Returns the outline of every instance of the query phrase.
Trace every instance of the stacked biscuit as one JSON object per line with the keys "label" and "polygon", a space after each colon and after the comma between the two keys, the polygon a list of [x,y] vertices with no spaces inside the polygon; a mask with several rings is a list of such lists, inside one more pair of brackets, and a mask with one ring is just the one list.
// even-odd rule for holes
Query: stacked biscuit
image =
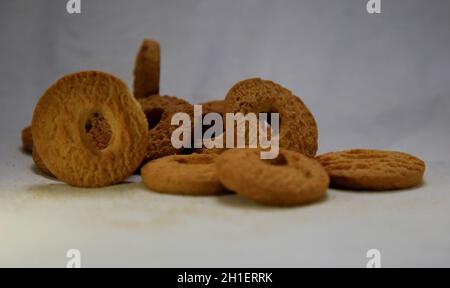
{"label": "stacked biscuit", "polygon": [[279,113],[280,120],[279,139],[280,151],[277,158],[270,160],[260,159],[260,149],[184,149],[174,148],[171,142],[172,132],[178,127],[171,125],[172,116],[179,112],[184,112],[193,117],[193,106],[186,101],[172,96],[159,96],[160,60],[160,47],[157,41],[145,40],[137,55],[134,73],[134,96],[120,79],[106,73],[94,71],[81,72],[65,76],[52,85],[39,100],[34,111],[32,125],[22,131],[23,148],[32,153],[34,162],[44,173],[49,174],[71,185],[82,187],[101,187],[121,182],[140,168],[143,181],[147,187],[156,192],[189,195],[217,195],[234,192],[241,196],[267,205],[288,206],[310,203],[324,198],[329,185],[336,188],[358,190],[387,190],[409,188],[421,183],[425,167],[424,162],[406,153],[360,149],[329,153],[315,157],[318,147],[318,129],[313,115],[300,98],[287,89],[276,83],[256,78],[241,81],[231,88],[224,99],[203,103],[203,112],[230,113]]}

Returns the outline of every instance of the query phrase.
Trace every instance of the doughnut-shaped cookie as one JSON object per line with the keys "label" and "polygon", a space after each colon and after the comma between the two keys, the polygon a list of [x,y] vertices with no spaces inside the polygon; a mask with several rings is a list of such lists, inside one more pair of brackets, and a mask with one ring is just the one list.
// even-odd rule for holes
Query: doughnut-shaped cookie
{"label": "doughnut-shaped cookie", "polygon": [[146,164],[141,170],[141,174],[144,184],[150,189],[156,192],[173,194],[188,195],[215,195],[227,193],[218,178],[217,171],[214,162],[218,155],[190,154],[192,155],[175,155],[169,156],[152,161]]}
{"label": "doughnut-shaped cookie", "polygon": [[146,156],[143,163],[165,156],[179,153],[182,149],[174,148],[171,142],[171,138],[173,131],[179,127],[171,124],[171,120],[173,115],[179,112],[189,113],[188,114],[193,116],[193,106],[184,100],[171,96],[162,96],[154,95],[150,97],[138,99],[147,119],[149,126],[148,143],[146,151]]}
{"label": "doughnut-shaped cookie", "polygon": [[324,167],[330,176],[331,186],[336,188],[356,190],[389,190],[410,188],[421,183],[425,169],[425,163],[418,158],[408,154],[400,152],[362,149],[356,149],[347,151],[331,152],[318,156],[317,159]]}
{"label": "doughnut-shaped cookie", "polygon": [[314,202],[323,198],[326,194],[329,182],[329,178],[323,167],[315,160],[307,157],[297,152],[284,149],[280,149],[280,152],[277,158],[272,160],[264,160],[260,159],[260,151],[257,149],[233,149],[227,151],[220,155],[216,162],[218,170],[219,179],[225,187],[241,196],[266,205],[285,206],[291,206]]}
{"label": "doughnut-shaped cookie", "polygon": [[276,83],[256,78],[240,81],[232,87],[228,93],[225,100],[225,113],[236,113],[240,112],[244,114],[251,113],[279,113],[280,127],[279,136],[280,140],[279,144],[281,148],[296,151],[310,157],[315,156],[318,146],[318,132],[315,120],[312,114],[301,100],[287,89]]}
{"label": "doughnut-shaped cookie", "polygon": [[[148,128],[146,118],[138,103],[121,80],[111,75],[101,72],[87,71],[68,75],[59,80],[48,89],[40,99],[35,109],[33,117],[32,128],[34,147],[48,169],[59,179],[73,186],[88,187],[99,187],[119,183],[134,172],[141,162],[145,155],[148,138]],[[110,139],[103,149],[98,149],[92,140],[92,117],[105,120],[111,131]]]}
{"label": "doughnut-shaped cookie", "polygon": [[159,93],[160,71],[160,46],[158,42],[150,39],[143,40],[143,42],[137,55],[135,64],[134,73],[134,96],[137,98],[143,98],[147,97],[151,95],[155,95]]}

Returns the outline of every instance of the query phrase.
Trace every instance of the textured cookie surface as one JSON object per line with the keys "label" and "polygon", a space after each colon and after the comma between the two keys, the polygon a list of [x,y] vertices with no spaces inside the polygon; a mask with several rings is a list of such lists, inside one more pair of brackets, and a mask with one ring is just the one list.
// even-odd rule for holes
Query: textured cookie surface
{"label": "textured cookie surface", "polygon": [[150,97],[139,99],[139,101],[147,119],[149,125],[148,143],[146,151],[146,156],[143,162],[145,162],[165,156],[178,153],[183,149],[174,148],[171,142],[171,137],[174,130],[179,127],[175,125],[171,125],[171,120],[173,115],[179,112],[189,113],[188,114],[193,116],[193,106],[184,100],[171,96],[162,96],[154,95]]}
{"label": "textured cookie surface", "polygon": [[186,195],[214,195],[226,193],[226,191],[218,179],[217,172],[214,162],[218,155],[191,154],[193,155],[174,155],[154,160],[148,163],[142,168],[141,173],[144,184],[150,189],[156,192]]}
{"label": "textured cookie surface", "polygon": [[[40,99],[34,111],[32,129],[34,146],[46,167],[59,179],[71,185],[85,187],[99,187],[119,183],[134,172],[141,162],[145,155],[148,138],[148,128],[146,118],[138,103],[121,80],[111,75],[102,72],[86,71],[65,76],[49,88]],[[93,142],[91,130],[97,126],[92,124],[92,116],[100,121],[106,121],[110,128],[111,134],[109,142],[104,144],[105,148],[99,149]],[[99,138],[98,142],[107,141]]]}
{"label": "textured cookie surface", "polygon": [[362,149],[355,149],[353,150],[334,152],[324,154],[317,157],[317,159],[329,173],[332,187],[356,190],[388,190],[409,188],[417,185],[421,183],[425,169],[425,163],[418,158],[408,154],[400,152]]}
{"label": "textured cookie surface", "polygon": [[[105,149],[108,145],[112,136],[111,128],[106,120],[102,116],[98,115],[94,115],[89,118],[85,125],[86,131],[87,140],[91,142],[97,149],[101,150]],[[35,164],[42,172],[48,175],[53,176],[51,172],[45,165],[42,159],[34,147],[33,146],[32,153],[32,157]]]}
{"label": "textured cookie surface", "polygon": [[329,182],[329,178],[323,167],[315,160],[307,157],[297,152],[281,149],[277,158],[272,160],[264,160],[260,159],[260,151],[256,149],[233,149],[227,151],[220,155],[216,162],[218,169],[219,179],[225,187],[244,197],[266,205],[285,206],[299,205],[316,201],[322,199],[326,194]]}
{"label": "textured cookie surface", "polygon": [[150,39],[143,40],[143,42],[137,55],[135,64],[134,73],[134,96],[137,98],[143,98],[147,97],[151,95],[156,95],[159,93],[160,71],[160,46],[158,42]]}
{"label": "textured cookie surface", "polygon": [[29,126],[25,128],[24,128],[21,133],[22,143],[22,147],[24,151],[31,153],[32,151],[33,145],[32,132],[32,128],[33,127]]}
{"label": "textured cookie surface", "polygon": [[318,132],[315,120],[312,114],[301,100],[287,89],[276,83],[256,78],[244,80],[234,85],[227,94],[225,101],[225,113],[236,113],[240,112],[246,114],[251,112],[256,113],[279,113],[280,125],[280,140],[279,144],[281,148],[296,151],[311,157],[315,156],[318,146]]}

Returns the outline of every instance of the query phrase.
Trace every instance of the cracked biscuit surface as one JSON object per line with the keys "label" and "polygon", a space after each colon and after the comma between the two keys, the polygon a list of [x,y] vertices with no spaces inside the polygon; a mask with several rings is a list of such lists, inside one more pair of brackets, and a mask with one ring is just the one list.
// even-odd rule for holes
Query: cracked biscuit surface
{"label": "cracked biscuit surface", "polygon": [[[86,71],[68,75],[60,79],[48,89],[40,99],[34,111],[32,125],[33,140],[36,151],[49,171],[57,178],[73,186],[88,187],[100,187],[119,183],[134,172],[141,162],[145,155],[148,138],[148,128],[145,116],[136,100],[131,94],[125,84],[119,79],[106,73],[94,71]],[[111,131],[108,143],[103,143],[103,147],[98,148],[97,144],[109,138],[89,133],[93,128],[92,117],[105,120]],[[108,130],[104,127],[99,129]]]}
{"label": "cracked biscuit surface", "polygon": [[233,149],[227,151],[220,155],[216,162],[219,178],[223,185],[228,189],[235,192],[239,195],[257,202],[268,205],[281,206],[292,206],[306,204],[320,200],[325,197],[329,182],[329,178],[323,167],[315,160],[305,156],[297,152],[284,149],[280,149],[277,159],[267,160],[260,159],[260,149]]}
{"label": "cracked biscuit surface", "polygon": [[410,188],[419,185],[422,181],[425,170],[425,163],[417,157],[401,152],[364,149],[354,149],[352,150],[326,153],[318,156],[317,159],[324,167],[330,175],[331,182],[331,186],[337,188],[356,190],[390,190]]}

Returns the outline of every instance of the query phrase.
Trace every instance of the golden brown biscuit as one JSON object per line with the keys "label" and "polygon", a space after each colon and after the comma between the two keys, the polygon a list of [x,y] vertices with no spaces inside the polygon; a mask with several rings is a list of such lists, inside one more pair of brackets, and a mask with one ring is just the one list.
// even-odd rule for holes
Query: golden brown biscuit
{"label": "golden brown biscuit", "polygon": [[143,98],[147,97],[151,95],[156,95],[159,93],[160,71],[160,46],[158,42],[150,39],[143,40],[143,42],[137,55],[135,64],[134,73],[134,96],[137,98]]}
{"label": "golden brown biscuit", "polygon": [[32,151],[33,146],[32,131],[31,126],[28,126],[22,130],[21,136],[22,140],[22,146],[23,150],[29,153],[33,152]]}
{"label": "golden brown biscuit", "polygon": [[317,157],[317,159],[324,167],[330,176],[331,184],[332,187],[355,190],[388,190],[409,188],[417,185],[421,183],[425,169],[425,163],[421,160],[411,155],[401,152],[361,149],[353,150],[334,152],[324,154]]}
{"label": "golden brown biscuit", "polygon": [[186,195],[217,195],[227,193],[218,178],[216,168],[214,164],[217,155],[190,154],[192,155],[174,155],[154,160],[148,163],[142,168],[141,173],[144,184],[150,189],[156,192]]}
{"label": "golden brown biscuit", "polygon": [[193,116],[193,106],[184,100],[171,96],[162,96],[154,95],[150,97],[138,99],[147,119],[149,129],[147,151],[144,163],[154,159],[169,155],[176,154],[182,151],[183,149],[174,148],[171,142],[171,138],[173,131],[179,127],[175,125],[171,125],[171,120],[173,115],[179,112],[189,113],[188,114]]}
{"label": "golden brown biscuit", "polygon": [[[138,103],[121,80],[111,75],[101,72],[87,71],[68,75],[59,80],[48,89],[40,99],[34,111],[32,126],[33,139],[36,150],[47,168],[59,179],[73,186],[90,187],[99,187],[119,183],[134,172],[141,162],[145,155],[148,138],[148,130],[146,118]],[[104,149],[98,149],[92,142],[92,137],[89,132],[93,125],[90,120],[92,116],[97,116],[107,122],[111,130],[110,140]]]}
{"label": "golden brown biscuit", "polygon": [[257,149],[233,149],[227,151],[220,155],[216,162],[218,169],[219,178],[223,185],[230,190],[244,197],[266,205],[285,206],[299,205],[316,201],[322,199],[326,194],[329,182],[329,178],[323,167],[315,160],[307,157],[297,152],[281,149],[277,158],[272,160],[264,160],[260,159],[260,151]]}
{"label": "golden brown biscuit", "polygon": [[215,101],[210,101],[202,103],[201,104],[203,109],[208,111],[209,112],[215,112],[220,114],[223,115],[224,111],[225,104],[225,100],[213,100]]}
{"label": "golden brown biscuit", "polygon": [[234,85],[227,94],[225,101],[225,113],[236,113],[240,112],[244,114],[251,113],[279,113],[280,125],[280,140],[279,144],[281,148],[296,151],[311,157],[315,156],[318,146],[318,133],[316,123],[314,117],[302,101],[290,91],[278,84],[258,78],[254,78],[241,81]]}

